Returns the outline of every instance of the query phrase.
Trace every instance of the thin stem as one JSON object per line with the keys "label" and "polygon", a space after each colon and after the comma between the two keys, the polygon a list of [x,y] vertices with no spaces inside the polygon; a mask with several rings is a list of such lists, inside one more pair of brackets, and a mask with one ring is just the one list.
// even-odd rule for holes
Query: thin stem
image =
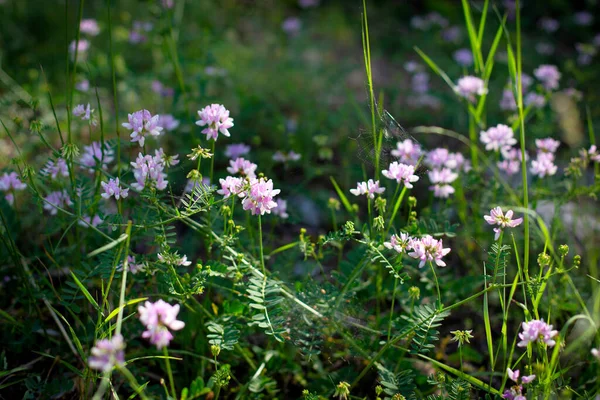
{"label": "thin stem", "polygon": [[117,175],[120,179],[121,175],[121,164],[120,160],[121,148],[121,144],[119,126],[119,107],[117,91],[116,77],[116,73],[114,59],[114,54],[112,38],[112,30],[111,7],[111,0],[106,0],[108,19],[109,48],[111,68],[112,82],[113,95],[113,99],[115,110],[115,128],[117,136],[117,154],[116,158],[117,164]]}
{"label": "thin stem", "polygon": [[215,146],[216,140],[213,140],[211,150],[212,155],[211,159],[210,176],[210,184],[214,183],[213,182],[214,165],[215,153]]}
{"label": "thin stem", "polygon": [[169,358],[167,346],[163,347],[163,351],[165,358],[165,360],[170,387],[171,393],[174,399],[177,399],[177,395],[174,383],[174,381]]}
{"label": "thin stem", "polygon": [[120,335],[121,331],[125,299],[126,283],[128,267],[128,252],[130,244],[131,231],[132,225],[132,221],[130,220],[127,225],[126,232],[127,238],[125,244],[122,278],[120,294],[119,303],[119,309],[117,319],[115,335]]}
{"label": "thin stem", "polygon": [[392,299],[390,315],[388,326],[388,331],[387,340],[389,341],[391,336],[392,320],[393,320],[394,310],[394,306],[396,294],[397,284],[398,279],[394,277],[394,283]]}
{"label": "thin stem", "polygon": [[265,280],[266,278],[266,270],[264,260],[263,248],[262,227],[261,215],[258,216],[259,234],[259,241],[260,259],[261,267]]}
{"label": "thin stem", "polygon": [[438,300],[438,309],[440,310],[442,309],[442,305],[441,294],[438,280],[436,272],[432,262],[430,261],[429,263],[433,274],[437,292]]}

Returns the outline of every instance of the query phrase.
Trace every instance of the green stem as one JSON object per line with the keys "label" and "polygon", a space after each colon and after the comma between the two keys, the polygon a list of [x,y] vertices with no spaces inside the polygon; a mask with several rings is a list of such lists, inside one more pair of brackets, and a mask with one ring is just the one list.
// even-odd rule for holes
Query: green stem
{"label": "green stem", "polygon": [[258,216],[259,234],[259,242],[260,260],[262,272],[266,280],[266,270],[264,260],[262,230],[262,226],[261,215]]}
{"label": "green stem", "polygon": [[442,309],[442,305],[441,294],[438,280],[436,272],[432,262],[430,261],[429,263],[433,274],[437,292],[438,300],[438,310],[440,310]]}
{"label": "green stem", "polygon": [[117,175],[120,179],[121,175],[121,164],[120,160],[121,148],[121,144],[119,126],[119,107],[117,91],[116,76],[112,35],[111,3],[111,0],[106,0],[108,19],[109,48],[110,61],[111,65],[112,84],[113,94],[113,99],[115,111],[115,128],[117,136],[117,153],[116,157],[117,165]]}
{"label": "green stem", "polygon": [[176,391],[172,372],[167,347],[165,347],[167,346],[163,347],[163,351],[165,358],[166,367],[169,380],[170,388],[173,399],[177,399],[177,395]]}
{"label": "green stem", "polygon": [[213,184],[213,176],[214,168],[215,150],[215,146],[216,140],[213,140],[211,149],[212,155],[211,159],[210,176],[210,184]]}
{"label": "green stem", "polygon": [[119,309],[117,319],[115,335],[120,335],[121,331],[125,298],[126,283],[128,266],[128,253],[130,242],[132,222],[133,221],[129,220],[127,225],[126,232],[127,238],[125,244],[122,278],[120,294],[119,303]]}
{"label": "green stem", "polygon": [[398,279],[394,277],[394,283],[392,299],[390,315],[388,326],[388,332],[387,339],[389,342],[391,335],[391,331],[393,318],[394,312],[394,306],[396,294],[397,284]]}

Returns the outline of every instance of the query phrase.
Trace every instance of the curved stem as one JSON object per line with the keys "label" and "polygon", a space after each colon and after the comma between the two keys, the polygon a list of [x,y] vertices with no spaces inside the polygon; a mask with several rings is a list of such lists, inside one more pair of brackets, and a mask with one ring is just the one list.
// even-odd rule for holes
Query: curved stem
{"label": "curved stem", "polygon": [[169,356],[167,347],[163,347],[163,351],[165,358],[165,360],[170,387],[171,393],[174,399],[177,399],[177,395],[175,387],[174,382],[172,371],[171,369]]}
{"label": "curved stem", "polygon": [[432,262],[430,261],[429,263],[433,274],[437,292],[438,300],[438,309],[441,310],[442,308],[441,294],[438,280],[436,272]]}

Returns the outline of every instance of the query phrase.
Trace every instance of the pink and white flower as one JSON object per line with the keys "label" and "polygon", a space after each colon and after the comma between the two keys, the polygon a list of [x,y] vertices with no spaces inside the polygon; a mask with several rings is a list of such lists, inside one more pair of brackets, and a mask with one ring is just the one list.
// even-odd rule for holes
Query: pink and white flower
{"label": "pink and white flower", "polygon": [[235,159],[240,157],[249,153],[251,149],[250,146],[243,143],[237,143],[239,144],[235,144],[227,145],[226,148],[225,152],[225,156],[231,159]]}
{"label": "pink and white flower", "polygon": [[489,151],[495,151],[497,152],[505,148],[511,147],[517,143],[516,139],[514,137],[514,133],[512,129],[506,125],[500,124],[495,127],[490,128],[486,131],[482,131],[480,134],[480,139],[483,144],[485,144],[485,149]]}
{"label": "pink and white flower", "polygon": [[45,201],[43,207],[45,210],[49,211],[51,215],[56,215],[58,212],[58,208],[65,208],[68,206],[72,206],[73,204],[66,190],[61,191],[55,191],[50,193],[45,197]]}
{"label": "pink and white flower", "polygon": [[88,169],[89,172],[94,172],[94,168],[99,164],[103,170],[107,170],[107,165],[114,160],[114,152],[106,142],[103,152],[100,142],[93,142],[88,146],[84,146],[82,154],[79,161],[82,166]]}
{"label": "pink and white flower", "polygon": [[395,250],[398,253],[403,253],[412,248],[412,243],[413,239],[407,233],[401,232],[400,235],[393,234],[390,238],[390,241],[383,243],[386,248]]}
{"label": "pink and white flower", "polygon": [[236,195],[243,198],[245,194],[244,190],[245,180],[238,177],[229,176],[224,179],[220,179],[219,181],[221,185],[221,189],[217,190],[217,193],[223,195],[225,199],[232,195]]}
{"label": "pink and white flower", "polygon": [[198,111],[198,113],[200,120],[196,121],[196,125],[201,126],[206,126],[206,128],[202,130],[202,133],[206,134],[208,139],[212,139],[216,141],[220,133],[228,137],[231,135],[228,129],[234,126],[233,120],[230,116],[230,112],[223,105],[217,104],[212,104]]}
{"label": "pink and white flower", "polygon": [[415,170],[415,166],[403,164],[393,161],[389,166],[387,170],[382,170],[382,175],[390,179],[395,180],[399,183],[403,183],[406,188],[411,188],[413,187],[412,183],[418,181],[419,177],[414,174]]}
{"label": "pink and white flower", "polygon": [[41,172],[44,175],[50,176],[53,179],[55,179],[59,176],[68,177],[69,175],[68,167],[65,160],[59,157],[56,161],[50,160],[47,162],[44,168]]}
{"label": "pink and white flower", "polygon": [[156,137],[160,135],[163,129],[160,122],[160,117],[158,114],[153,116],[149,111],[144,109],[128,115],[128,122],[122,124],[123,127],[132,130],[131,136],[131,142],[138,142],[140,147],[144,147],[145,139],[148,135]]}
{"label": "pink and white flower", "polygon": [[257,168],[257,165],[241,157],[237,158],[237,159],[229,161],[230,165],[226,170],[231,174],[239,174],[248,178],[252,179],[256,177],[255,172]]}
{"label": "pink and white flower", "polygon": [[136,191],[142,191],[147,184],[154,186],[157,190],[163,190],[167,187],[168,181],[166,180],[167,176],[163,171],[165,166],[161,157],[139,154],[135,162],[130,163],[133,168],[133,172],[136,183],[130,184]]}
{"label": "pink and white flower", "polygon": [[458,178],[458,174],[453,172],[448,168],[443,168],[441,169],[435,169],[428,172],[429,179],[433,185],[428,188],[433,191],[435,197],[442,198],[447,198],[456,191],[451,184],[453,182]]}
{"label": "pink and white flower", "polygon": [[463,97],[472,102],[476,101],[475,100],[475,95],[480,96],[487,94],[487,88],[485,88],[485,82],[481,79],[477,77],[471,76],[466,76],[459,79],[456,86],[454,90],[459,96]]}
{"label": "pink and white flower", "polygon": [[124,352],[125,344],[122,335],[118,334],[109,339],[104,339],[97,341],[93,348],[91,350],[91,355],[88,359],[88,366],[92,369],[99,370],[103,372],[108,372],[112,370],[115,365],[122,365],[124,362]]}
{"label": "pink and white flower", "polygon": [[105,199],[108,199],[114,196],[117,201],[121,198],[125,198],[128,197],[128,193],[129,189],[124,189],[120,187],[119,177],[115,179],[110,179],[108,183],[104,182],[101,182],[101,185],[105,192],[100,195]]}
{"label": "pink and white flower", "polygon": [[539,151],[546,153],[555,153],[560,145],[560,141],[547,137],[549,138],[537,139],[535,141],[536,147],[537,147]]}
{"label": "pink and white flower", "polygon": [[552,65],[541,65],[536,69],[534,71],[534,75],[542,84],[547,90],[553,90],[558,89],[559,85],[559,81],[561,77],[561,74],[556,66]]}
{"label": "pink and white flower", "polygon": [[554,163],[554,153],[539,152],[536,159],[532,161],[531,166],[531,170],[532,174],[542,178],[546,176],[550,176],[555,175],[557,171],[557,167]]}
{"label": "pink and white flower", "polygon": [[286,154],[286,153],[280,151],[276,151],[278,152],[275,152],[272,158],[274,161],[279,162],[285,163],[289,161],[297,161],[301,159],[301,155],[292,151]]}
{"label": "pink and white flower", "polygon": [[365,195],[372,199],[375,197],[375,194],[380,194],[384,192],[385,188],[379,186],[379,181],[373,181],[373,179],[370,179],[366,182],[361,182],[357,183],[357,189],[350,189],[350,193],[356,196]]}
{"label": "pink and white flower", "polygon": [[530,343],[538,342],[546,344],[548,347],[552,347],[557,343],[552,339],[558,334],[558,330],[553,330],[553,326],[546,323],[542,320],[532,320],[528,322],[523,322],[522,326],[523,330],[519,335],[520,341],[516,346],[525,347]]}
{"label": "pink and white flower", "polygon": [[498,240],[503,229],[508,227],[513,228],[521,224],[523,220],[523,218],[512,219],[513,215],[514,214],[512,210],[507,211],[505,215],[500,207],[495,207],[490,211],[490,215],[485,215],[484,218],[487,223],[491,225],[498,225],[498,228],[494,228],[495,236],[494,240]]}
{"label": "pink and white flower", "polygon": [[250,188],[246,193],[242,202],[243,209],[251,211],[252,215],[264,215],[265,213],[270,214],[272,209],[278,207],[278,203],[273,200],[275,196],[280,193],[280,189],[273,189],[273,183],[271,179],[267,180],[262,177],[258,179],[252,179],[250,182]]}
{"label": "pink and white flower", "polygon": [[446,266],[446,263],[441,259],[452,250],[449,248],[443,248],[442,239],[438,240],[429,235],[425,235],[424,237],[412,240],[411,245],[413,251],[407,254],[411,257],[420,260],[419,268],[421,268],[428,262],[435,262],[435,264],[441,267]]}
{"label": "pink and white flower", "polygon": [[146,338],[159,349],[168,346],[173,337],[170,330],[175,331],[184,329],[185,323],[176,319],[180,309],[180,305],[170,305],[161,299],[153,303],[146,301],[144,305],[138,307],[139,319],[146,328],[141,337]]}
{"label": "pink and white flower", "polygon": [[96,20],[92,19],[82,19],[80,23],[80,32],[84,34],[87,34],[91,36],[96,36],[100,33],[100,29]]}
{"label": "pink and white flower", "polygon": [[272,210],[274,215],[276,215],[283,219],[286,219],[290,216],[287,212],[287,200],[277,199],[276,202],[277,203],[277,207],[276,207]]}
{"label": "pink and white flower", "polygon": [[399,158],[400,162],[411,165],[416,165],[423,152],[421,146],[417,143],[410,139],[406,139],[403,141],[401,141],[396,144],[396,149],[391,151],[392,156]]}

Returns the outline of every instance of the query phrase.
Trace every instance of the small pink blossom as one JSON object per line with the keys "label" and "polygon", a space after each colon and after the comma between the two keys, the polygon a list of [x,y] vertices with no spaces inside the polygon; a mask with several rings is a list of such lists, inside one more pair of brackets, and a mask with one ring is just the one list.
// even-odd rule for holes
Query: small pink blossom
{"label": "small pink blossom", "polygon": [[85,92],[86,92],[89,90],[90,86],[89,80],[85,79],[76,84],[75,87],[78,91]]}
{"label": "small pink blossom", "polygon": [[139,318],[142,323],[146,327],[146,331],[143,332],[142,337],[149,339],[152,344],[156,345],[159,350],[168,345],[173,338],[171,330],[175,331],[183,329],[185,323],[176,319],[180,309],[180,305],[170,305],[161,299],[153,303],[146,301],[144,305],[138,307]]}
{"label": "small pink blossom", "polygon": [[516,346],[525,347],[530,343],[538,342],[545,343],[548,347],[552,347],[557,343],[552,339],[558,334],[558,330],[553,330],[553,326],[546,323],[542,320],[530,320],[532,321],[522,323],[523,332],[518,334],[521,340]]}
{"label": "small pink blossom", "polygon": [[274,215],[276,215],[283,219],[286,219],[290,216],[287,212],[287,200],[277,199],[276,202],[277,203],[277,207],[276,207],[272,210]]}
{"label": "small pink blossom", "polygon": [[278,203],[273,200],[275,196],[280,193],[280,189],[273,189],[273,183],[271,179],[267,180],[262,177],[258,179],[252,179],[250,182],[250,188],[246,193],[244,198],[242,204],[244,210],[250,210],[252,215],[264,215],[265,213],[270,214],[272,209],[278,207]]}
{"label": "small pink blossom", "polygon": [[94,172],[94,168],[99,164],[103,170],[107,170],[107,165],[114,160],[114,152],[106,142],[103,152],[102,147],[100,142],[93,142],[88,146],[84,146],[82,154],[79,161],[82,166],[88,169],[89,172]]}
{"label": "small pink blossom", "polygon": [[53,179],[55,179],[59,176],[68,177],[69,175],[68,167],[64,159],[58,158],[56,161],[50,160],[47,162],[43,170],[41,171],[43,175],[49,176]]}
{"label": "small pink blossom", "polygon": [[534,75],[542,84],[547,90],[553,90],[558,89],[559,85],[559,81],[561,77],[561,74],[556,66],[552,65],[541,65],[536,69],[534,71]]}
{"label": "small pink blossom", "polygon": [[231,159],[235,159],[240,157],[249,153],[251,149],[248,145],[241,143],[237,143],[239,144],[235,144],[227,145],[225,151],[225,156]]}
{"label": "small pink blossom", "polygon": [[405,141],[399,141],[396,145],[396,149],[391,151],[392,156],[399,158],[399,161],[405,164],[416,165],[423,152],[420,145],[412,140],[408,139],[403,140]]}
{"label": "small pink blossom", "polygon": [[69,46],[69,52],[74,58],[75,54],[75,50],[77,49],[78,56],[84,56],[85,54],[88,50],[90,46],[89,40],[81,39],[77,42],[78,41],[72,41]]}
{"label": "small pink blossom", "polygon": [[517,110],[517,106],[514,95],[513,91],[510,89],[505,89],[504,88],[502,97],[500,103],[500,107],[502,110],[509,111],[513,111]]}
{"label": "small pink blossom", "polygon": [[80,23],[80,29],[81,33],[87,34],[91,36],[96,36],[100,33],[100,29],[96,20],[92,19],[82,19]]}
{"label": "small pink blossom", "polygon": [[180,121],[174,118],[174,116],[170,114],[161,114],[159,117],[159,121],[160,125],[164,130],[168,131],[172,131],[178,128],[180,124]]}
{"label": "small pink blossom", "polygon": [[560,145],[560,141],[547,137],[549,138],[537,139],[535,141],[536,147],[541,151],[547,153],[555,153]]}
{"label": "small pink blossom", "polygon": [[121,124],[124,128],[132,130],[131,136],[131,142],[138,142],[140,147],[143,147],[145,142],[145,138],[149,135],[156,137],[160,135],[163,129],[160,123],[160,115],[155,115],[153,116],[149,111],[144,109],[128,115],[128,122]]}
{"label": "small pink blossom", "polygon": [[450,160],[450,153],[448,149],[444,148],[436,148],[427,153],[425,160],[425,164],[430,167],[436,169],[440,169],[446,167],[451,168],[447,164]]}
{"label": "small pink blossom", "polygon": [[600,350],[595,348],[592,348],[591,350],[591,354],[598,359],[599,362],[600,360]]}
{"label": "small pink blossom", "polygon": [[412,248],[412,242],[413,240],[407,233],[401,232],[400,235],[393,234],[390,238],[390,242],[385,242],[383,243],[386,248],[395,250],[398,253],[403,253]]}
{"label": "small pink blossom", "polygon": [[66,190],[61,191],[55,191],[50,193],[45,197],[45,201],[43,207],[45,210],[49,211],[51,215],[56,215],[58,211],[57,207],[58,208],[65,208],[68,206],[72,206],[73,204]]}
{"label": "small pink blossom", "polygon": [[498,240],[503,229],[508,227],[513,228],[521,224],[523,220],[523,218],[512,219],[513,211],[509,210],[505,215],[500,207],[495,207],[490,211],[490,215],[485,215],[484,218],[487,223],[491,225],[498,225],[498,228],[494,228],[495,236],[494,240]]}
{"label": "small pink blossom", "polygon": [[224,196],[224,200],[232,195],[237,195],[244,198],[245,192],[243,191],[245,182],[243,178],[229,176],[224,179],[220,179],[221,188],[216,192]]}
{"label": "small pink blossom", "polygon": [[453,182],[458,178],[458,174],[454,173],[448,168],[444,168],[442,169],[434,169],[428,172],[429,179],[433,185],[428,188],[433,191],[435,197],[442,198],[447,198],[456,191],[451,184]]}
{"label": "small pink blossom", "polygon": [[588,151],[588,154],[591,161],[598,163],[600,163],[600,153],[599,153],[596,145],[592,145]]}
{"label": "small pink blossom", "polygon": [[10,205],[14,205],[14,191],[20,191],[25,189],[28,186],[22,182],[15,171],[10,173],[4,173],[0,178],[0,191],[7,192],[5,195],[5,199]]}
{"label": "small pink blossom", "polygon": [[531,166],[531,170],[532,174],[542,178],[546,176],[550,176],[555,175],[557,171],[557,167],[554,163],[554,155],[551,153],[539,152],[536,159],[532,161]]}
{"label": "small pink blossom", "polygon": [[206,128],[202,130],[202,133],[206,134],[208,139],[212,139],[216,141],[220,133],[228,137],[230,136],[228,129],[234,126],[233,120],[230,116],[230,112],[223,105],[215,104],[210,105],[197,112],[201,120],[196,121],[196,125],[201,126],[206,126]]}
{"label": "small pink blossom", "polygon": [[350,193],[356,196],[365,195],[372,199],[375,197],[375,194],[380,194],[384,192],[385,188],[379,186],[379,181],[373,181],[373,179],[370,179],[366,182],[361,182],[357,183],[357,189],[350,189]]}
{"label": "small pink blossom", "polygon": [[274,161],[279,162],[285,163],[289,161],[297,161],[301,159],[301,155],[292,151],[286,154],[286,153],[280,151],[276,151],[278,152],[275,152],[272,158]]}
{"label": "small pink blossom", "polygon": [[154,186],[157,190],[163,190],[167,187],[168,181],[166,180],[167,176],[163,171],[165,166],[161,157],[153,157],[150,155],[144,155],[140,152],[135,161],[130,163],[133,168],[133,172],[136,183],[130,184],[136,191],[142,191],[147,184]]}
{"label": "small pink blossom", "polygon": [[230,165],[226,170],[231,174],[239,174],[251,179],[255,178],[255,172],[257,168],[257,165],[241,157],[234,160],[229,161]]}
{"label": "small pink blossom", "polygon": [[80,104],[75,107],[74,106],[73,112],[72,112],[74,116],[81,117],[82,120],[86,120],[90,121],[91,124],[95,126],[96,125],[96,121],[92,118],[92,114],[94,110],[95,109],[91,109],[91,107],[89,103],[88,102],[87,106]]}
{"label": "small pink blossom", "polygon": [[473,57],[471,49],[463,48],[461,48],[454,52],[453,55],[454,60],[461,66],[464,67],[468,67],[472,65],[473,63]]}
{"label": "small pink blossom", "polygon": [[411,257],[420,260],[419,268],[422,268],[428,261],[432,262],[441,267],[446,266],[446,263],[441,259],[452,250],[449,248],[443,248],[442,239],[438,240],[429,235],[425,235],[424,237],[412,240],[411,245],[413,251],[407,254]]}
{"label": "small pink blossom", "polygon": [[487,94],[487,89],[483,80],[477,77],[471,76],[466,76],[459,79],[457,84],[454,90],[458,95],[467,99],[472,102],[476,101],[475,100],[475,95],[481,96]]}
{"label": "small pink blossom", "polygon": [[93,348],[91,350],[91,355],[88,359],[88,366],[92,369],[108,372],[112,370],[115,365],[122,365],[124,362],[124,352],[125,344],[122,335],[114,335],[111,339],[104,339],[97,341]]}
{"label": "small pink blossom", "polygon": [[414,174],[415,170],[414,166],[410,165],[402,164],[395,161],[389,165],[387,170],[382,170],[382,175],[390,179],[394,180],[398,183],[403,183],[406,188],[411,188],[413,187],[412,183],[418,181],[419,177]]}
{"label": "small pink blossom", "polygon": [[87,228],[91,225],[92,227],[96,227],[104,221],[97,215],[96,215],[92,218],[88,215],[83,215],[79,221],[78,220],[78,225]]}
{"label": "small pink blossom", "polygon": [[[503,148],[501,151],[503,159],[502,161],[498,162],[498,168],[503,171],[509,175],[513,175],[519,172],[521,167],[522,154],[520,149],[514,147],[510,148]],[[525,152],[525,159],[528,160],[528,156]]]}
{"label": "small pink blossom", "polygon": [[524,101],[525,106],[530,106],[534,108],[543,108],[546,104],[546,98],[542,95],[535,92],[530,92],[525,96]]}
{"label": "small pink blossom", "polygon": [[512,129],[506,125],[500,124],[495,127],[491,127],[486,131],[482,131],[480,134],[480,138],[481,142],[485,144],[485,149],[489,151],[494,151],[498,152],[504,148],[510,147],[518,143],[514,137],[514,133]]}
{"label": "small pink blossom", "polygon": [[129,189],[124,189],[120,187],[119,179],[118,177],[115,179],[110,179],[108,183],[104,182],[101,182],[101,185],[105,192],[100,195],[105,199],[108,199],[114,196],[117,201],[121,198],[125,198],[128,197],[128,193]]}
{"label": "small pink blossom", "polygon": [[299,18],[295,17],[287,17],[283,22],[281,26],[283,31],[291,36],[297,35],[300,31],[302,27],[302,22]]}

